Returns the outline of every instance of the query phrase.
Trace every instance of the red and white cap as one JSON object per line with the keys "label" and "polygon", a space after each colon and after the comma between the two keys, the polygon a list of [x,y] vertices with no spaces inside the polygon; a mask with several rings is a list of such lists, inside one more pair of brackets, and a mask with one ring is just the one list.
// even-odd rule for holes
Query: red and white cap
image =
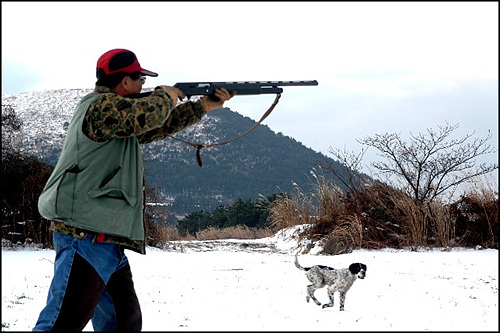
{"label": "red and white cap", "polygon": [[149,70],[142,68],[136,56],[132,51],[125,49],[112,49],[101,55],[97,62],[97,79],[100,79],[99,75],[111,75],[120,72],[125,73],[129,73],[140,72],[144,76],[148,76],[157,77],[158,74]]}

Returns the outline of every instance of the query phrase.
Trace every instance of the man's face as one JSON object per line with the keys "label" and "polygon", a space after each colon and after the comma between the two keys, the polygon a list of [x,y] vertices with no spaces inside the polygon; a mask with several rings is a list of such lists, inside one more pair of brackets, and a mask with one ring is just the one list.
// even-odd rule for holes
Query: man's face
{"label": "man's face", "polygon": [[137,94],[141,92],[142,88],[143,85],[146,79],[146,77],[142,76],[141,75],[138,79],[134,80],[132,78],[128,77],[130,79],[128,83],[129,85],[128,89],[131,95],[132,94]]}

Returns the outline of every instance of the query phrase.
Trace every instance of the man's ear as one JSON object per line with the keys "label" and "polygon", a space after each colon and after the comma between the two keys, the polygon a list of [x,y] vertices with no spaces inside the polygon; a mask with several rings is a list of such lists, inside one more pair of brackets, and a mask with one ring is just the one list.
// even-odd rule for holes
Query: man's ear
{"label": "man's ear", "polygon": [[112,89],[112,91],[120,95],[127,95],[128,91],[129,83],[127,80],[129,78],[125,77]]}
{"label": "man's ear", "polygon": [[130,81],[132,80],[129,76],[125,76],[120,82],[121,89],[125,92],[128,93],[130,90],[132,86],[131,87]]}
{"label": "man's ear", "polygon": [[121,83],[122,87],[126,89],[128,87],[129,83],[129,81],[127,80],[131,79],[127,76],[126,76],[121,80],[120,85]]}

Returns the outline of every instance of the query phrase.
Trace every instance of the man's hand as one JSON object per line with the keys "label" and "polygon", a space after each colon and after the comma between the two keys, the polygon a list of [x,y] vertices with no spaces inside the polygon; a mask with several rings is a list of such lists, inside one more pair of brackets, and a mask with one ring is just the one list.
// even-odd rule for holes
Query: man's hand
{"label": "man's hand", "polygon": [[155,88],[157,89],[161,89],[167,92],[172,99],[173,99],[174,103],[177,103],[178,100],[182,100],[186,97],[184,93],[179,89],[171,86],[162,85]]}
{"label": "man's hand", "polygon": [[224,102],[230,99],[235,95],[236,95],[236,92],[229,93],[228,90],[223,87],[219,89],[219,88],[214,91],[215,96],[220,100],[216,101],[215,101],[208,96],[204,96],[201,98],[201,102],[202,106],[206,112],[209,112],[215,109],[219,108],[223,106]]}

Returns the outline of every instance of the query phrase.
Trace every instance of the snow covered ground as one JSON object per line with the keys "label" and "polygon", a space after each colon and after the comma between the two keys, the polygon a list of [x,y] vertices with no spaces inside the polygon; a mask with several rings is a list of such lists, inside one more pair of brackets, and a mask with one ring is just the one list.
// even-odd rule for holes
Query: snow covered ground
{"label": "snow covered ground", "polygon": [[[363,280],[357,280],[347,295],[344,313],[339,311],[338,294],[335,294],[335,307],[324,309],[306,301],[306,287],[308,283],[304,272],[295,268],[293,255],[297,250],[297,243],[283,232],[273,237],[257,240],[237,240],[194,242],[175,242],[166,250],[149,248],[146,256],[127,251],[143,313],[143,330],[148,331],[336,331],[499,331],[498,299],[498,250],[468,249],[410,251],[386,249],[374,251],[360,250],[337,256],[320,256],[317,249],[298,257],[302,266],[321,264],[343,269],[355,261],[367,264],[367,277]],[[2,331],[26,331],[32,329],[45,302],[53,270],[54,251],[30,249],[9,250],[2,248]],[[316,291],[316,297],[323,303],[327,302],[326,288]],[[91,331],[93,326],[89,323],[85,329]]]}

